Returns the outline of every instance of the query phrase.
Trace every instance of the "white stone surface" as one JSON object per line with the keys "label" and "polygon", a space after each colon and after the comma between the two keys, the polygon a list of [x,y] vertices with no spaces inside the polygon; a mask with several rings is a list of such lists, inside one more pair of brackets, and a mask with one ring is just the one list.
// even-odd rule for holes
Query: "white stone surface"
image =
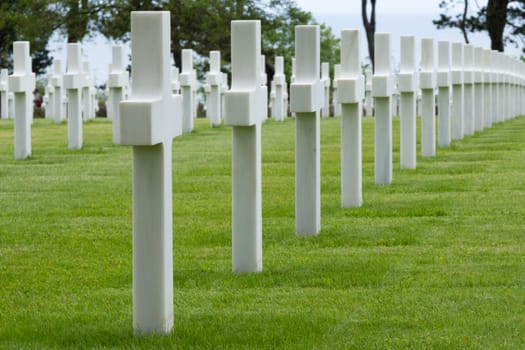
{"label": "white stone surface", "polygon": [[492,54],[490,49],[483,49],[483,60],[484,98],[484,103],[483,107],[484,111],[484,128],[491,128],[493,121],[493,106],[492,99],[493,101],[492,71]]}
{"label": "white stone surface", "polygon": [[194,127],[194,122],[193,120],[195,108],[195,96],[194,92],[196,84],[196,76],[195,71],[193,68],[193,50],[189,49],[182,49],[182,70],[179,76],[181,88],[183,116],[182,117],[182,127],[184,134],[193,131]]}
{"label": "white stone surface", "polygon": [[400,36],[400,71],[398,76],[399,84],[399,88],[401,96],[400,105],[400,167],[403,169],[416,169],[416,97],[415,93],[417,89],[416,68],[415,36]]}
{"label": "white stone surface", "polygon": [[53,107],[54,101],[53,95],[54,89],[52,85],[52,74],[48,74],[47,78],[47,82],[45,88],[44,102],[45,104],[45,118],[48,119],[53,119],[54,114],[53,110],[54,111]]}
{"label": "white stone surface", "polygon": [[286,114],[286,92],[287,88],[286,77],[284,73],[284,58],[281,56],[277,56],[275,59],[275,71],[272,83],[273,90],[272,93],[273,98],[272,105],[272,115],[276,121],[284,121]]}
{"label": "white stone surface", "polygon": [[333,92],[333,96],[332,103],[334,112],[334,116],[341,116],[342,111],[341,110],[341,103],[339,102],[338,91],[338,86],[337,82],[339,78],[340,80],[341,74],[341,64],[335,64],[334,67],[334,71]]}
{"label": "white stone surface", "polygon": [[91,62],[85,61],[82,65],[82,71],[84,75],[82,87],[82,117],[85,122],[90,120],[94,118],[93,109],[92,105],[93,101],[91,94],[91,90],[94,84],[93,74],[91,67]]}
{"label": "white stone surface", "polygon": [[221,99],[222,77],[222,72],[220,71],[221,59],[220,51],[210,51],[210,70],[207,74],[207,84],[209,87],[209,92],[207,95],[207,113],[210,120],[210,127],[219,127],[221,124]]}
{"label": "white stone surface", "polygon": [[330,81],[331,83],[330,76],[330,67],[328,62],[323,62],[321,65],[321,82],[323,85],[323,103],[321,111],[321,116],[326,117],[330,116]]}
{"label": "white stone surface", "polygon": [[451,108],[450,89],[451,83],[450,72],[451,68],[450,55],[450,42],[446,41],[438,41],[438,69],[437,74],[438,96],[438,145],[441,147],[446,147],[450,145],[451,141],[451,119],[450,115]]}
{"label": "white stone surface", "polygon": [[362,134],[361,125],[362,111],[361,104],[364,94],[364,88],[360,64],[360,33],[358,29],[352,30],[346,29],[341,32],[341,66],[340,76],[337,81],[338,91],[338,99],[342,106],[341,125],[341,204],[343,208],[354,207],[360,207],[363,201],[362,196],[362,159],[361,144]]}
{"label": "white stone surface", "polygon": [[54,101],[53,105],[54,119],[57,124],[61,122],[66,119],[66,110],[64,109],[63,98],[64,100],[63,79],[63,74],[62,61],[56,58],[53,62],[53,69],[52,84],[54,88]]}
{"label": "white stone surface", "polygon": [[420,83],[422,98],[421,133],[421,152],[422,156],[435,156],[436,152],[435,102],[434,95],[434,91],[436,84],[434,61],[434,39],[428,38],[421,39],[421,60]]}
{"label": "white stone surface", "polygon": [[393,85],[391,69],[391,35],[388,33],[375,33],[375,72],[373,77],[372,90],[372,94],[375,99],[375,184],[390,184],[392,181],[392,121],[391,102],[390,101],[393,89]]}
{"label": "white stone surface", "polygon": [[372,85],[373,77],[371,68],[369,67],[368,66],[365,70],[365,115],[368,116],[373,116],[374,112],[373,111],[373,106]]}
{"label": "white stone surface", "polygon": [[81,63],[81,46],[77,43],[69,43],[67,46],[67,71],[64,75],[64,88],[66,89],[68,102],[67,106],[68,122],[68,149],[81,149],[83,144],[82,111],[81,99],[83,75]]}
{"label": "white stone surface", "polygon": [[484,84],[483,67],[483,47],[474,47],[473,71],[474,79],[474,94],[474,131],[482,131],[485,117],[484,116],[484,89],[483,82]]}
{"label": "white stone surface", "polygon": [[474,48],[471,44],[464,45],[464,135],[474,135],[474,95],[475,97],[474,88],[474,76],[473,72],[474,56]]}
{"label": "white stone surface", "polygon": [[320,230],[321,221],[320,208],[320,112],[323,102],[323,86],[320,80],[320,30],[318,25],[302,25],[295,27],[295,79],[291,85],[290,102],[290,111],[296,113],[296,138],[295,142],[296,154],[295,177],[295,201],[296,235],[317,235]]}
{"label": "white stone surface", "polygon": [[452,94],[452,140],[461,140],[464,136],[464,90],[463,92],[464,74],[463,68],[464,62],[464,44],[457,42],[452,43],[451,62],[451,72]]}
{"label": "white stone surface", "polygon": [[266,93],[261,84],[261,25],[259,20],[241,20],[231,22],[231,43],[232,85],[230,90],[225,93],[225,124],[233,126],[232,165],[232,271],[238,273],[250,273],[262,271],[262,234],[261,165],[261,123],[266,117],[266,104],[262,95]]}
{"label": "white stone surface", "polygon": [[121,116],[120,109],[120,103],[124,98],[124,91],[129,83],[128,74],[125,68],[125,56],[124,47],[121,45],[116,45],[112,47],[112,61],[110,68],[108,79],[108,97],[110,113],[112,121],[112,135],[114,144],[119,144],[121,136],[120,133],[120,120]]}
{"label": "white stone surface", "polygon": [[0,72],[0,119],[7,119],[10,117],[8,111],[8,94],[9,90],[8,83],[8,70],[6,69],[1,69]]}
{"label": "white stone surface", "polygon": [[29,52],[29,42],[19,41],[13,43],[13,73],[8,80],[9,90],[14,93],[14,158],[17,160],[29,158],[31,154],[31,131],[32,109],[32,93],[35,88],[35,75],[32,71],[32,64]]}
{"label": "white stone surface", "polygon": [[174,136],[174,119],[172,114],[175,107],[176,101],[171,92],[170,43],[170,12],[131,12],[132,88],[130,98],[120,103],[121,109],[121,144],[133,146],[133,324],[135,333],[141,335],[170,333],[173,328],[173,285],[172,230],[172,140]]}

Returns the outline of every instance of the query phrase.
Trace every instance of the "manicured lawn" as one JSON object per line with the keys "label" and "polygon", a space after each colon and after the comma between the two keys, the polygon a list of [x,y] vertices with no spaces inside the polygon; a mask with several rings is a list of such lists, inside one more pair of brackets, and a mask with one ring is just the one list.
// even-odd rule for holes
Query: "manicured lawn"
{"label": "manicured lawn", "polygon": [[99,119],[84,125],[84,150],[67,151],[67,126],[37,119],[33,126],[33,157],[26,161],[13,161],[13,121],[0,121],[0,349],[91,348],[165,348],[420,349],[521,349],[525,347],[525,116],[496,126],[438,151],[436,158],[418,158],[418,170],[399,170],[398,118],[394,119],[394,183],[389,186],[375,186],[373,174],[373,118],[363,119],[363,208],[340,209],[340,119],[322,119],[322,231],[318,237],[296,237],[294,227],[294,120],[280,124],[268,121],[263,128],[263,274],[235,275],[231,273],[231,128],[209,129],[207,120],[196,120],[197,131],[174,140],[174,285],[175,330],[171,336],[139,338],[133,336],[131,294],[131,149],[111,144],[111,123]]}

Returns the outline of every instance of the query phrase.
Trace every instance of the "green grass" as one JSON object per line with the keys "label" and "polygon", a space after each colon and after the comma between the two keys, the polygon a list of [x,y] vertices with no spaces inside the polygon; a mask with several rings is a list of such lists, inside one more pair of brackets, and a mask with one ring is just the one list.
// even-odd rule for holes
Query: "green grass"
{"label": "green grass", "polygon": [[438,151],[435,158],[418,158],[418,170],[399,170],[398,118],[394,119],[394,184],[376,187],[373,176],[373,119],[363,119],[363,208],[340,209],[340,119],[322,119],[322,231],[318,237],[299,238],[294,235],[294,120],[280,124],[268,121],[263,128],[263,274],[235,275],[231,273],[231,128],[209,129],[207,120],[197,120],[195,132],[174,140],[174,287],[175,331],[170,337],[133,337],[131,294],[131,148],[111,145],[111,125],[103,119],[84,124],[85,147],[80,151],[67,151],[67,126],[37,119],[33,126],[33,157],[24,161],[13,161],[13,122],[0,120],[0,349],[93,348],[164,348],[419,349],[522,349],[525,345],[525,117],[503,123]]}

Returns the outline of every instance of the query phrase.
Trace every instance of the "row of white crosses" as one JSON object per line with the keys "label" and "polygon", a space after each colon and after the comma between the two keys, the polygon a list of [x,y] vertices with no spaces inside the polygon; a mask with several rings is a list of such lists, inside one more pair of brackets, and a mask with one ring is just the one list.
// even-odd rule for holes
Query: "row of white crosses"
{"label": "row of white crosses", "polygon": [[[170,65],[170,12],[131,12],[132,66],[132,92],[129,99],[121,102],[120,144],[133,146],[133,323],[136,334],[169,333],[173,327],[172,166],[172,139],[179,134],[176,124],[185,116],[181,106],[181,96],[173,94],[172,73]],[[225,124],[232,126],[232,266],[233,272],[246,273],[262,271],[261,125],[266,116],[266,90],[262,82],[261,29],[259,20],[232,21],[231,29],[232,87],[225,94]],[[320,79],[320,37],[319,26],[296,26],[295,31],[296,72],[291,87],[290,110],[296,114],[296,235],[318,235],[320,228],[320,112],[324,99],[323,85]],[[363,86],[359,63],[359,30],[344,30],[342,34],[341,69],[337,83],[339,100],[342,110],[342,207],[361,206],[361,103],[363,96]],[[390,54],[376,53],[377,60],[372,93],[376,99],[376,163],[376,181],[383,184],[391,181],[391,156],[392,148],[391,107],[392,77],[390,73]],[[402,90],[412,112],[414,79],[407,77]],[[387,34],[376,34],[376,44],[389,52],[391,37]],[[509,81],[508,88],[520,87],[523,95],[523,76],[519,80]],[[448,79],[438,79],[444,84]]]}

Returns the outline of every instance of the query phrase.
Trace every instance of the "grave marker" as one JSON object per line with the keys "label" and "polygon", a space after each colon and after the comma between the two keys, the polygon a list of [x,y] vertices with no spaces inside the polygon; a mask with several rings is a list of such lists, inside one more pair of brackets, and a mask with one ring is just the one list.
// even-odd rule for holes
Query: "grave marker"
{"label": "grave marker", "polygon": [[54,97],[53,108],[55,123],[61,123],[65,118],[65,112],[63,104],[63,90],[62,61],[56,58],[53,62],[53,71],[52,84],[54,88],[54,94],[53,92]]}
{"label": "grave marker", "polygon": [[369,66],[365,70],[365,112],[366,116],[373,116],[373,106],[372,85],[372,71]]}
{"label": "grave marker", "polygon": [[47,79],[47,83],[45,87],[45,93],[44,97],[45,107],[45,118],[48,119],[52,119],[54,114],[53,110],[53,101],[54,103],[53,91],[54,89],[52,85],[52,74],[48,74]]}
{"label": "grave marker", "polygon": [[108,97],[113,126],[112,130],[113,132],[113,142],[119,145],[121,136],[120,133],[120,121],[121,123],[120,103],[124,98],[124,90],[128,83],[128,74],[125,68],[125,64],[124,47],[121,45],[116,45],[112,47],[112,62],[110,66],[108,81],[109,96]]}
{"label": "grave marker", "polygon": [[416,61],[415,36],[400,36],[400,71],[398,76],[399,82],[399,88],[401,96],[400,105],[400,165],[402,169],[416,169],[416,102],[415,93],[417,89],[416,72]]}
{"label": "grave marker", "polygon": [[375,66],[375,72],[373,76],[372,87],[372,94],[375,99],[375,184],[390,184],[392,181],[392,121],[391,104],[390,100],[393,89],[393,82],[391,72],[391,37],[389,33],[375,33],[375,55],[376,59]]}
{"label": "grave marker", "polygon": [[32,66],[31,57],[29,51],[29,42],[21,41],[17,41],[13,43],[13,74],[9,77],[8,82],[9,90],[14,92],[14,156],[16,160],[25,159],[31,155],[31,130],[32,108],[32,93],[35,88],[35,75],[32,71]]}
{"label": "grave marker", "polygon": [[[333,104],[334,116],[341,116],[342,111],[341,110],[341,104],[339,100],[338,91],[338,85],[337,81],[341,78],[341,65],[339,64],[335,64],[334,67],[334,71],[333,92]],[[364,91],[364,89],[361,90]]]}
{"label": "grave marker", "polygon": [[422,156],[435,156],[436,150],[435,106],[434,90],[436,83],[434,67],[434,40],[429,38],[425,38],[421,40],[421,61],[420,84],[422,99],[421,132],[421,152]]}
{"label": "grave marker", "polygon": [[64,88],[66,89],[68,102],[67,106],[68,122],[68,149],[81,149],[83,144],[81,102],[81,94],[83,75],[81,65],[81,48],[79,43],[69,43],[67,46],[67,71],[64,77]]}
{"label": "grave marker", "polygon": [[457,42],[452,43],[452,51],[451,56],[452,60],[451,65],[452,100],[452,140],[461,140],[464,136],[464,100],[463,102],[464,95],[463,90],[464,74],[463,67],[464,59],[463,55],[464,51],[464,44]]}
{"label": "grave marker", "polygon": [[182,129],[185,134],[194,130],[194,123],[193,119],[194,115],[194,106],[195,102],[194,97],[194,87],[196,83],[195,81],[196,77],[193,68],[193,50],[189,49],[182,49],[182,70],[179,76],[180,80],[182,99],[182,109],[183,113],[182,118]]}
{"label": "grave marker", "polygon": [[281,56],[277,56],[275,59],[275,73],[273,79],[274,95],[274,99],[272,103],[272,115],[276,121],[284,121],[286,113],[285,108],[285,94],[287,87],[286,82],[286,78],[284,74],[284,58]]}
{"label": "grave marker", "polygon": [[492,66],[492,55],[490,49],[483,49],[483,64],[484,98],[484,103],[483,107],[484,111],[484,127],[488,128],[492,127],[493,119],[493,104],[492,102],[493,98],[491,66]]}
{"label": "grave marker", "polygon": [[474,135],[474,88],[473,84],[474,80],[473,74],[474,52],[474,47],[468,44],[464,46],[464,135]]}
{"label": "grave marker", "polygon": [[82,110],[83,120],[88,121],[94,118],[92,103],[91,89],[94,83],[91,68],[91,62],[84,61],[82,67],[82,71],[84,75],[82,82],[82,103],[83,105]]}
{"label": "grave marker", "polygon": [[172,140],[174,136],[174,119],[172,114],[176,103],[171,92],[170,43],[170,13],[166,11],[157,12],[131,12],[132,87],[130,99],[121,101],[120,144],[133,146],[133,325],[136,334],[145,335],[153,333],[165,334],[171,332],[173,327],[173,286],[172,209]]}
{"label": "grave marker", "polygon": [[221,60],[220,51],[210,51],[210,70],[207,74],[207,84],[209,87],[209,93],[207,96],[207,111],[210,122],[210,127],[219,127],[221,124],[221,92],[220,90],[222,86],[222,74],[220,70],[220,66]]}
{"label": "grave marker", "polygon": [[345,30],[341,31],[341,65],[340,78],[336,80],[338,89],[338,99],[342,106],[341,123],[341,196],[342,208],[355,207],[360,207],[362,204],[362,169],[361,140],[362,136],[361,123],[362,111],[361,106],[361,102],[364,97],[360,63],[360,45],[359,30]]}
{"label": "grave marker", "polygon": [[266,106],[264,99],[265,92],[261,84],[261,25],[259,20],[240,20],[231,22],[231,42],[232,76],[231,89],[225,93],[225,114],[224,123],[233,127],[232,143],[232,266],[233,272],[239,273],[262,272],[262,215],[261,192],[261,124],[266,117]]}
{"label": "grave marker", "polygon": [[323,62],[321,65],[321,82],[323,85],[323,103],[321,111],[321,116],[326,117],[330,116],[330,68],[328,62]]}
{"label": "grave marker", "polygon": [[295,80],[291,85],[290,110],[296,113],[296,138],[295,143],[296,153],[295,176],[295,201],[296,235],[318,235],[320,227],[320,112],[323,102],[324,88],[320,80],[320,36],[319,25],[301,25],[295,27],[295,54],[296,62],[295,67],[296,71]]}
{"label": "grave marker", "polygon": [[473,72],[474,86],[475,86],[474,91],[475,94],[474,99],[474,131],[482,131],[484,123],[484,102],[483,71],[483,48],[479,47],[474,48]]}
{"label": "grave marker", "polygon": [[451,141],[451,121],[450,112],[451,108],[450,91],[451,78],[450,77],[450,43],[447,41],[438,41],[438,70],[437,74],[438,96],[438,145],[441,147],[446,147],[450,145]]}
{"label": "grave marker", "polygon": [[8,107],[8,94],[9,90],[8,83],[8,70],[6,69],[1,69],[0,72],[0,119],[7,119],[9,118]]}

